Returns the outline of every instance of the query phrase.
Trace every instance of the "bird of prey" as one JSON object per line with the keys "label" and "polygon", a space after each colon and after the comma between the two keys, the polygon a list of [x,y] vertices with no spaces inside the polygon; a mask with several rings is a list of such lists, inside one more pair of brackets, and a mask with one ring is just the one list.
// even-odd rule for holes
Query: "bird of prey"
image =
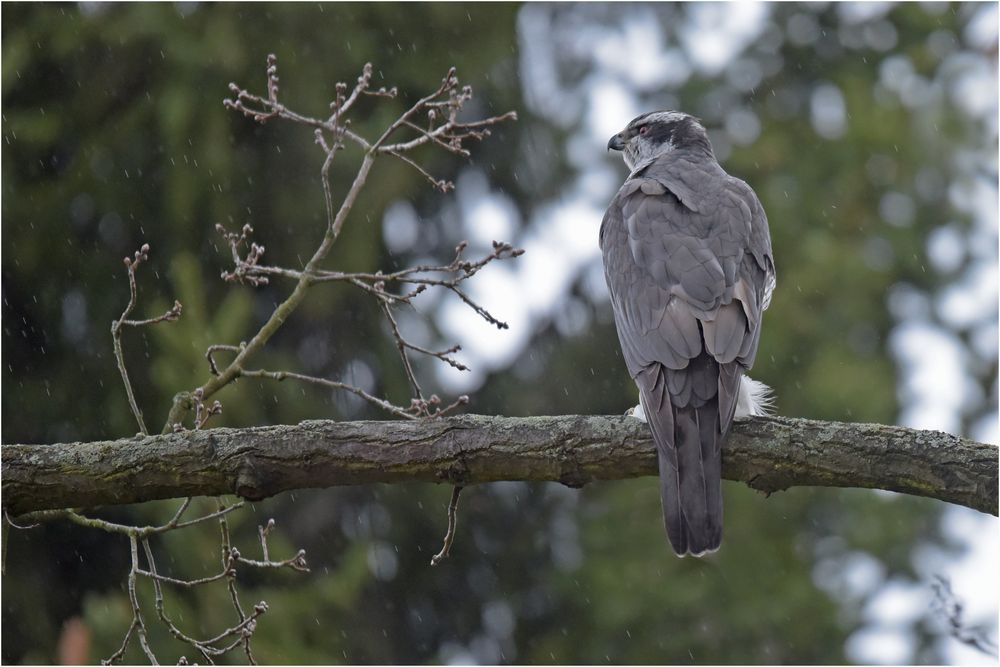
{"label": "bird of prey", "polygon": [[776,281],[767,219],[756,194],[746,183],[726,173],[717,161],[704,127],[692,116],[674,110],[642,114],[609,140],[607,148],[621,151],[630,174],[608,207],[600,229],[600,245],[620,343],[627,369],[639,388],[640,402],[633,415],[648,422],[658,453],[660,485],[666,533],[678,556],[707,554],[719,548],[722,530],[721,449],[734,418],[766,413],[771,390],[743,375],[753,364],[758,345],[763,310],[767,308]]}

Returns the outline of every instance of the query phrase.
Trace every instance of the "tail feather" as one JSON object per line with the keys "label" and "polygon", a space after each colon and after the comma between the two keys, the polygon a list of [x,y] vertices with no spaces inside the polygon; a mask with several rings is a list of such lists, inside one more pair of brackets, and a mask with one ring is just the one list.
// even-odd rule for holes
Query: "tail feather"
{"label": "tail feather", "polygon": [[702,452],[702,469],[706,484],[705,488],[706,506],[706,537],[704,551],[714,551],[721,545],[722,529],[723,505],[721,485],[721,448],[723,435],[720,431],[716,401],[710,401],[704,406],[694,410],[699,423],[700,445]]}
{"label": "tail feather", "polygon": [[658,443],[673,442],[673,413],[665,389],[661,375],[659,384],[656,378],[645,377],[649,382],[649,391],[640,389],[640,400],[657,447],[659,468],[660,490],[665,529],[670,543],[677,554],[682,555],[688,552],[686,523],[682,511],[678,458],[676,449],[672,446],[662,446]]}
{"label": "tail feather", "polygon": [[652,364],[641,371],[636,377],[644,412],[658,450],[661,495],[666,533],[673,549],[679,555],[700,555],[718,549],[721,543],[722,523],[721,471],[721,448],[723,433],[720,422],[718,397],[692,405],[677,406],[671,399],[667,375],[672,372],[658,364]]}
{"label": "tail feather", "polygon": [[676,409],[675,418],[674,441],[677,454],[681,509],[686,521],[689,551],[696,554],[711,548],[712,535],[710,529],[710,524],[705,469],[702,455],[701,436],[696,409],[689,407]]}

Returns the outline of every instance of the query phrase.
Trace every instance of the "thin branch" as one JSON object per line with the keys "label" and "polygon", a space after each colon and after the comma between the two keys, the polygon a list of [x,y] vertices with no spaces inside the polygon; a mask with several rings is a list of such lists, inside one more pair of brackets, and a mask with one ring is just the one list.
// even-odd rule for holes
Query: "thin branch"
{"label": "thin branch", "polygon": [[[253,613],[247,615],[242,609],[235,583],[236,566],[238,562],[260,568],[275,568],[286,567],[300,571],[309,571],[305,564],[305,552],[300,550],[294,557],[286,561],[274,562],[267,559],[260,561],[242,559],[237,549],[232,546],[224,504],[219,499],[215,515],[219,520],[223,571],[219,574],[197,580],[181,580],[161,575],[157,572],[153,552],[147,541],[142,541],[150,570],[135,569],[135,573],[148,577],[153,581],[157,614],[175,638],[194,647],[208,663],[214,664],[211,656],[221,656],[242,645],[249,664],[257,664],[251,648],[250,641],[256,626],[256,619],[267,610],[266,603],[262,602],[255,606]],[[204,640],[196,639],[182,632],[165,613],[162,583],[168,583],[188,588],[215,582],[225,579],[232,603],[239,619],[237,623],[214,637]],[[234,635],[238,635],[237,639],[228,645],[220,647],[214,645]]]}
{"label": "thin branch", "polygon": [[122,642],[121,646],[112,655],[105,659],[102,659],[101,664],[104,665],[112,665],[123,656],[131,640],[132,635],[137,627],[138,626],[134,615],[133,619],[128,628]]}
{"label": "thin branch", "polygon": [[162,577],[156,574],[156,568],[154,556],[147,540],[142,540],[143,546],[147,560],[149,572],[140,570],[136,573],[148,576],[153,580],[155,600],[154,604],[158,617],[172,635],[179,640],[194,647],[209,664],[215,664],[208,652],[202,649],[197,640],[187,635],[177,627],[175,623],[165,614],[163,593],[160,581],[172,581],[167,577]]}
{"label": "thin branch", "polygon": [[517,112],[511,111],[502,115],[474,122],[462,124],[454,123],[443,125],[433,132],[427,133],[420,137],[406,142],[381,146],[379,150],[385,153],[410,151],[433,140],[446,137],[453,141],[453,145],[460,145],[458,141],[468,138],[481,139],[490,135],[488,131],[465,133],[461,135],[448,135],[447,132],[453,129],[476,128],[489,126],[510,120],[518,120]]}
{"label": "thin branch", "polygon": [[118,320],[112,322],[111,332],[116,363],[124,384],[129,404],[140,430],[143,435],[148,435],[148,430],[145,424],[141,411],[138,406],[125,364],[121,341],[121,332],[124,326],[140,327],[178,319],[182,311],[182,306],[179,301],[175,301],[173,307],[161,316],[143,320],[134,320],[128,319],[137,302],[137,285],[135,275],[140,264],[148,259],[150,248],[149,244],[143,244],[139,250],[135,252],[133,258],[124,258],[129,280],[130,298],[128,303]]}
{"label": "thin branch", "polygon": [[184,499],[184,500],[172,518],[164,525],[164,529],[167,530],[177,527],[181,517],[189,507],[192,501],[192,497],[189,497]]}
{"label": "thin branch", "polygon": [[264,561],[269,561],[267,539],[271,531],[275,527],[275,522],[273,518],[270,518],[266,524],[262,526],[258,526],[258,534],[261,546],[263,558]]}
{"label": "thin branch", "polygon": [[305,551],[300,549],[295,555],[287,559],[279,561],[272,561],[266,558],[262,561],[245,558],[237,552],[236,559],[241,563],[254,567],[265,569],[289,568],[297,571],[306,573],[310,571],[307,564]]}
{"label": "thin branch", "polygon": [[384,131],[382,135],[372,144],[372,151],[391,152],[401,152],[407,149],[397,148],[388,148],[384,146],[386,140],[417,113],[425,109],[427,104],[431,102],[447,91],[455,87],[459,83],[456,74],[456,70],[453,66],[446,74],[437,90],[417,101]]}
{"label": "thin branch", "polygon": [[[26,525],[20,525],[12,520],[9,515],[5,506],[3,510],[5,524],[16,529],[21,530],[29,530],[37,527],[41,524],[37,522]],[[4,542],[4,547],[6,547],[6,539]]]}
{"label": "thin branch", "polygon": [[457,509],[460,495],[463,489],[463,486],[455,486],[453,489],[447,513],[448,518],[447,529],[442,548],[438,553],[433,556],[430,562],[431,566],[437,566],[441,561],[449,556],[451,547],[454,539],[457,519]]}
{"label": "thin branch", "polygon": [[379,303],[390,325],[391,331],[394,338],[403,363],[405,373],[411,387],[415,399],[422,399],[423,395],[415,374],[406,351],[407,345],[403,339],[396,321],[389,306],[383,302]]}
{"label": "thin branch", "polygon": [[401,160],[415,169],[431,183],[431,185],[443,193],[447,193],[449,190],[453,190],[455,186],[451,181],[440,179],[436,179],[432,176],[422,167],[418,163],[399,152],[395,151],[388,151],[389,154]]}
{"label": "thin branch", "polygon": [[[264,614],[268,609],[266,602],[262,601],[254,606],[252,613],[248,615],[238,624],[226,630],[214,637],[203,642],[203,645],[214,644],[234,635],[249,630],[252,632],[258,618]],[[215,649],[221,653],[227,652],[237,645],[242,639],[224,649]]]}
{"label": "thin branch", "polygon": [[323,378],[285,371],[271,371],[259,370],[240,370],[240,376],[245,377],[271,379],[282,382],[286,379],[292,379],[322,386],[333,389],[345,390],[355,394],[367,401],[397,416],[409,419],[417,418],[405,410],[383,399],[374,396],[355,386],[344,383]]}
{"label": "thin branch", "polygon": [[[458,350],[454,348],[442,353],[435,352],[412,345],[398,336],[398,329],[388,308],[391,303],[408,303],[427,288],[436,286],[450,290],[487,322],[501,329],[507,329],[508,325],[495,317],[487,310],[474,301],[459,285],[474,276],[491,261],[515,258],[523,254],[523,250],[501,241],[494,241],[492,252],[475,261],[464,260],[462,256],[467,245],[464,241],[457,246],[455,258],[448,265],[420,265],[403,269],[390,273],[349,273],[330,271],[319,271],[312,274],[284,268],[259,265],[254,262],[244,261],[232,275],[246,276],[246,280],[253,280],[255,276],[275,275],[313,283],[337,281],[346,281],[377,297],[390,322],[397,344],[438,358],[461,370],[465,370],[464,365],[444,356]],[[384,290],[387,282],[393,282],[417,286],[406,294],[393,294]],[[405,370],[411,385],[417,393],[416,399],[421,399],[408,359],[402,352]],[[431,273],[452,273],[451,278],[434,278],[424,275]],[[238,347],[215,346],[211,349],[244,349],[245,343]],[[219,374],[209,353],[208,357],[213,374]]]}
{"label": "thin branch", "polygon": [[134,262],[127,257],[124,260],[128,274],[130,293],[130,299],[125,309],[119,319],[112,323],[111,331],[116,362],[124,384],[129,404],[135,418],[143,435],[148,435],[148,430],[145,425],[142,414],[136,402],[125,364],[121,343],[121,330],[126,319],[136,305],[137,297],[137,289],[135,277],[135,269],[148,255],[149,248],[148,244],[144,244],[135,254]]}
{"label": "thin branch", "polygon": [[235,345],[217,344],[211,345],[206,351],[205,355],[210,367],[210,371],[212,375],[219,375],[219,371],[213,357],[213,354],[218,351],[230,351],[238,353],[246,346],[245,342],[242,342],[239,346]]}
{"label": "thin branch", "polygon": [[[267,285],[269,281],[266,277],[261,277],[256,269],[257,265],[265,250],[264,246],[248,241],[253,232],[253,227],[246,223],[239,234],[227,231],[221,224],[216,224],[216,231],[221,234],[229,244],[235,268],[232,272],[225,271],[221,274],[221,278],[228,282],[246,283],[255,286]],[[241,257],[241,249],[244,245],[248,247],[246,258]]]}
{"label": "thin branch", "polygon": [[121,647],[107,659],[102,661],[102,664],[112,664],[123,657],[134,632],[138,637],[140,646],[151,664],[155,665],[159,664],[148,643],[145,624],[141,612],[136,590],[136,578],[139,568],[137,539],[135,535],[129,535],[131,565],[127,580],[128,599],[133,613],[133,619],[126,633]]}
{"label": "thin branch", "polygon": [[217,518],[241,508],[245,503],[241,501],[223,509],[191,520],[182,522],[178,521],[180,514],[185,510],[192,499],[187,497],[176,515],[168,523],[156,526],[133,526],[115,523],[101,519],[84,516],[75,511],[66,509],[47,509],[31,514],[37,521],[45,521],[55,519],[65,519],[84,527],[101,530],[105,532],[143,539],[153,535],[184,528]]}
{"label": "thin branch", "polygon": [[[502,241],[494,241],[492,252],[475,261],[463,260],[462,255],[468,243],[464,241],[456,247],[457,256],[450,264],[436,265],[419,265],[388,273],[346,272],[320,270],[308,275],[305,271],[256,264],[251,268],[244,267],[247,275],[273,275],[296,280],[307,279],[314,283],[338,281],[347,281],[364,288],[370,288],[369,283],[377,282],[422,285],[426,288],[432,286],[453,287],[472,277],[492,261],[519,257],[524,251]],[[447,273],[458,274],[446,279],[431,278],[419,275],[427,273]],[[228,349],[220,345],[217,349]]]}
{"label": "thin branch", "polygon": [[441,360],[457,370],[462,371],[470,371],[468,367],[449,356],[462,350],[461,345],[455,345],[443,351],[436,351],[424,348],[411,343],[402,339],[403,344],[408,348],[426,355],[437,358]]}
{"label": "thin branch", "polygon": [[222,413],[222,404],[217,400],[210,406],[206,406],[203,400],[203,393],[200,388],[193,391],[192,398],[195,406],[194,427],[195,430],[202,429],[211,417]]}
{"label": "thin branch", "polygon": [[447,415],[459,407],[468,404],[470,398],[466,395],[462,395],[458,397],[451,403],[441,408],[442,400],[435,393],[427,399],[411,399],[411,405],[410,409],[411,413],[424,417],[429,417],[433,418],[440,417]]}
{"label": "thin branch", "polygon": [[[239,553],[231,544],[228,522],[225,516],[220,516],[219,520],[220,532],[222,537],[221,558],[223,566],[229,568],[231,563],[239,560]],[[246,623],[248,618],[240,603],[235,578],[230,576],[227,580],[227,589],[240,622],[236,625],[237,630]],[[254,628],[250,628],[249,632],[242,633],[242,641],[245,653],[250,664],[256,664],[250,645],[250,638]],[[218,638],[213,639],[207,643],[215,644],[222,638],[229,636],[226,631]],[[222,499],[218,499],[219,509],[223,507]],[[234,647],[240,642],[235,642],[230,646]]]}
{"label": "thin branch", "polygon": [[[234,83],[229,83],[229,89],[237,99],[224,99],[223,103],[225,107],[239,112],[259,123],[264,123],[272,119],[277,118],[327,131],[351,140],[360,145],[367,151],[371,145],[362,138],[340,124],[340,119],[357,98],[352,94],[351,102],[338,110],[337,106],[343,102],[343,94],[346,90],[346,84],[338,83],[336,87],[337,92],[336,99],[330,106],[334,111],[329,120],[325,121],[302,115],[289,109],[279,102],[277,95],[277,60],[275,54],[269,54],[267,58],[267,83],[268,95],[266,99],[251,93]],[[372,94],[387,97],[394,96],[394,89],[387,92],[383,89]],[[370,80],[371,63],[365,65],[362,76],[359,80],[359,86],[367,71]],[[255,109],[249,105],[255,105],[260,108]],[[366,80],[363,86],[369,85]]]}
{"label": "thin branch", "polygon": [[139,327],[152,325],[167,321],[174,321],[179,318],[182,312],[182,305],[179,301],[175,300],[173,306],[162,315],[152,318],[141,320],[126,320],[122,321],[122,325],[126,326]]}
{"label": "thin branch", "polygon": [[449,289],[486,321],[501,330],[510,328],[508,324],[495,318],[491,313],[474,301],[462,290],[456,286],[448,286]]}
{"label": "thin branch", "polygon": [[[448,151],[459,155],[463,157],[467,157],[471,156],[471,152],[465,149],[458,148],[453,144],[441,140],[442,132],[440,127],[436,132],[432,129],[424,129],[409,121],[405,121],[405,126],[416,131],[425,137],[429,141]],[[388,151],[394,154],[398,151]]]}
{"label": "thin branch", "polygon": [[159,582],[173,585],[184,588],[191,588],[215,582],[230,576],[231,570],[224,570],[218,574],[198,579],[190,580],[179,579],[159,574],[154,570],[146,570],[138,569],[137,574]]}

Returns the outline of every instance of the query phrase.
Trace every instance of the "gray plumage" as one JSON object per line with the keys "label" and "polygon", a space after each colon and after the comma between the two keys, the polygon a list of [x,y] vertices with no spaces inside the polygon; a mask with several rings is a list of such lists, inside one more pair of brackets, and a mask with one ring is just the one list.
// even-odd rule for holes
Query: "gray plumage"
{"label": "gray plumage", "polygon": [[722,528],[721,449],[733,419],[743,371],[752,366],[758,345],[762,312],[768,305],[775,275],[766,216],[756,195],[746,183],[727,174],[717,162],[704,129],[695,118],[678,112],[656,112],[639,116],[609,142],[608,147],[622,151],[631,173],[609,206],[601,226],[600,241],[618,334],[627,369],[639,388],[641,404],[658,450],[664,520],[670,542],[677,555],[699,555],[719,548]]}

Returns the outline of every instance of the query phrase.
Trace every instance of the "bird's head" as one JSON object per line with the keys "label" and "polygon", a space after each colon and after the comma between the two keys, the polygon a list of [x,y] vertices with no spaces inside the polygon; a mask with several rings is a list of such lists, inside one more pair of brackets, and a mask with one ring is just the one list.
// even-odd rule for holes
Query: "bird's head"
{"label": "bird's head", "polygon": [[679,111],[656,111],[640,115],[630,122],[625,129],[610,138],[607,148],[622,151],[625,164],[633,171],[640,165],[671,151],[684,149],[698,151],[713,155],[711,146],[706,131],[697,118]]}

